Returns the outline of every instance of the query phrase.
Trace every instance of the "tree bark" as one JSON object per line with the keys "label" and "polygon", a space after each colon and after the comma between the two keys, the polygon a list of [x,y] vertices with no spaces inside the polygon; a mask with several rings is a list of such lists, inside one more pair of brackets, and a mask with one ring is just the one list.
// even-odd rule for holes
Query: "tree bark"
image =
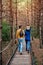
{"label": "tree bark", "polygon": [[[2,0],[0,0],[0,51],[2,51]],[[2,53],[0,53],[0,65],[2,65]]]}

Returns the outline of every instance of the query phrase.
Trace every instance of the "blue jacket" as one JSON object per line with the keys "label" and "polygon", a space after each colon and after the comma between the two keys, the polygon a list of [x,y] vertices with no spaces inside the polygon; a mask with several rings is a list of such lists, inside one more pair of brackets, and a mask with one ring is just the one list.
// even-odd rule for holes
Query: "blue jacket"
{"label": "blue jacket", "polygon": [[30,30],[25,30],[25,40],[31,41],[30,40]]}

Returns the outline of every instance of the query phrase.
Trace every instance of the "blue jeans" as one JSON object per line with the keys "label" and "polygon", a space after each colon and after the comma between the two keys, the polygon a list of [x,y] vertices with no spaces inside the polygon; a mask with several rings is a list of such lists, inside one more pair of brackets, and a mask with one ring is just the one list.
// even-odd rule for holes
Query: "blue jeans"
{"label": "blue jeans", "polygon": [[22,53],[23,47],[23,38],[19,38],[18,41],[19,42],[18,46],[18,50],[21,54]]}
{"label": "blue jeans", "polygon": [[26,39],[26,51],[30,51],[30,41],[27,41]]}

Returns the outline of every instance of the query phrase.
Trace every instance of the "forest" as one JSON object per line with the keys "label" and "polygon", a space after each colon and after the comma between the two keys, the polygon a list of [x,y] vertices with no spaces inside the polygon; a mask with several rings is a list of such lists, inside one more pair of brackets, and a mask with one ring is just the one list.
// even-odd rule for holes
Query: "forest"
{"label": "forest", "polygon": [[[8,60],[14,52],[14,48],[15,49],[17,45],[13,43],[15,42],[16,30],[17,30],[19,25],[22,24],[24,31],[25,29],[27,24],[29,24],[31,27],[31,37],[33,41],[32,43],[32,47],[33,57],[34,55],[33,59],[36,58],[37,59],[36,64],[37,65],[43,65],[43,0],[0,0],[0,51],[1,51],[3,51],[2,54],[1,53],[1,52],[0,53],[1,56],[0,57],[2,56],[3,65],[5,65],[6,64]],[[7,50],[4,51],[2,50],[7,48],[6,47],[9,46],[7,49]],[[10,54],[9,50],[10,51],[12,52]],[[7,61],[6,59],[7,57],[8,57]],[[9,52],[9,53],[8,55],[7,52]],[[34,60],[33,64],[35,62]],[[35,51],[36,49],[36,53]],[[38,55],[39,53],[39,57]],[[4,61],[6,60],[6,62]],[[38,63],[40,64],[37,64]]]}

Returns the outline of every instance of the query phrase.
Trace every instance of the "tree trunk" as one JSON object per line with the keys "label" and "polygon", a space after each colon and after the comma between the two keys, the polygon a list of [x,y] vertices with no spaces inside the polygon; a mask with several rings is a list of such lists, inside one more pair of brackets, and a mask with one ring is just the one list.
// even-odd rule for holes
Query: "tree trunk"
{"label": "tree trunk", "polygon": [[[2,51],[2,41],[1,43],[2,39],[2,0],[0,0],[0,51]],[[0,53],[0,65],[2,65],[2,53]]]}
{"label": "tree trunk", "polygon": [[13,37],[13,17],[12,6],[12,0],[10,0],[10,20],[11,32],[11,40]]}

